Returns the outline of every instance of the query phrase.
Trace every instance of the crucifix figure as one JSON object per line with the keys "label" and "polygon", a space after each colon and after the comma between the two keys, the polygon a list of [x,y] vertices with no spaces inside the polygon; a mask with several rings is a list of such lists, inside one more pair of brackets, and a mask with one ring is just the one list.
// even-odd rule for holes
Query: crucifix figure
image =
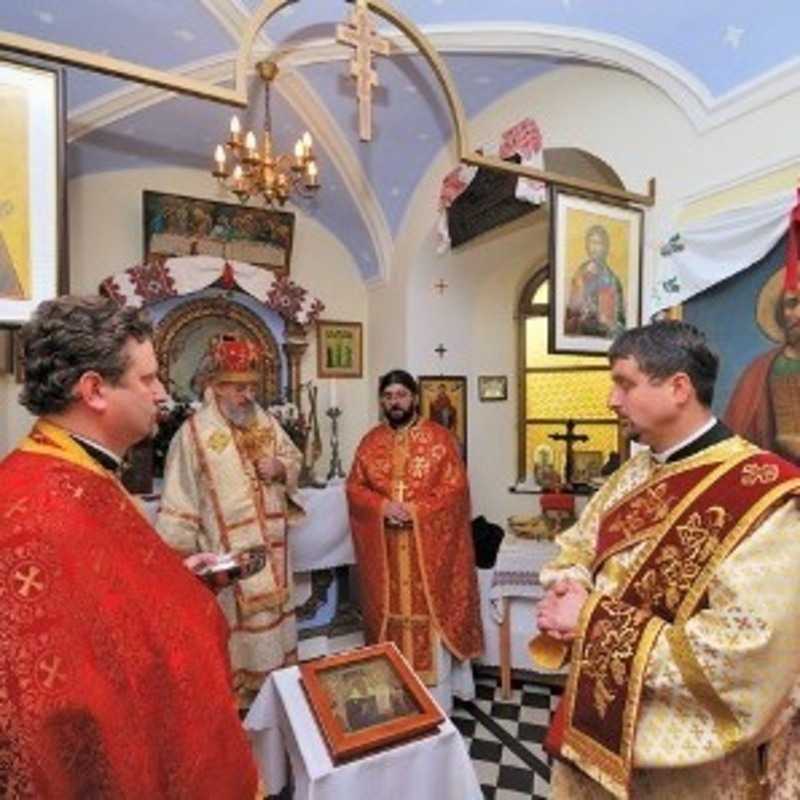
{"label": "crucifix figure", "polygon": [[346,23],[337,26],[336,33],[337,41],[355,48],[355,55],[350,61],[350,76],[356,78],[359,115],[359,136],[362,141],[371,141],[371,92],[373,87],[379,84],[377,73],[372,67],[372,54],[389,55],[389,41],[378,36],[374,25],[369,17],[366,0],[356,0],[355,10],[349,15]]}
{"label": "crucifix figure", "polygon": [[449,285],[441,278],[438,283],[434,284],[434,288],[438,290],[441,295]]}
{"label": "crucifix figure", "polygon": [[567,485],[570,485],[573,471],[573,447],[575,442],[584,442],[589,440],[589,436],[585,434],[577,434],[573,432],[576,425],[575,420],[569,419],[565,423],[566,429],[566,433],[549,434],[547,437],[555,441],[564,441],[566,450],[565,461],[565,471],[564,480]]}

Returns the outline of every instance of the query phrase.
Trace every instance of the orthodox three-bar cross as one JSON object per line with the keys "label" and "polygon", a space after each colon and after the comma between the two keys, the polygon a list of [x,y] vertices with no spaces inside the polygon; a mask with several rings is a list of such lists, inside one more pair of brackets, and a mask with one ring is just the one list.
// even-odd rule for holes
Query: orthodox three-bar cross
{"label": "orthodox three-bar cross", "polygon": [[564,441],[566,450],[565,459],[565,469],[564,482],[570,485],[572,481],[573,465],[573,447],[576,442],[583,442],[588,441],[590,437],[585,434],[577,434],[573,432],[576,425],[575,420],[569,419],[565,422],[566,429],[566,433],[549,434],[548,437],[555,441]]}
{"label": "orthodox three-bar cross", "polygon": [[370,18],[365,0],[356,0],[355,9],[349,16],[345,24],[338,25],[336,31],[337,41],[355,48],[354,56],[350,61],[350,74],[357,80],[357,94],[359,114],[359,136],[362,141],[371,141],[372,118],[371,93],[373,87],[379,84],[377,73],[372,67],[372,54],[389,55],[389,41],[378,36],[375,27]]}

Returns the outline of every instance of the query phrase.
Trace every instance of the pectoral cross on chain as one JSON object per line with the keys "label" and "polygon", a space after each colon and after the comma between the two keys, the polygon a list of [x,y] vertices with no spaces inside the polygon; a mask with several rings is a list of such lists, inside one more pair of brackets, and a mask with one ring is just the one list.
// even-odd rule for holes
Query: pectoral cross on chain
{"label": "pectoral cross on chain", "polygon": [[355,48],[355,55],[350,61],[350,75],[356,79],[359,116],[359,136],[362,141],[370,141],[372,132],[371,95],[372,87],[379,85],[377,73],[372,67],[372,54],[389,55],[389,41],[378,36],[374,25],[369,17],[366,0],[356,0],[355,10],[350,14],[345,24],[338,25],[336,31],[337,41]]}

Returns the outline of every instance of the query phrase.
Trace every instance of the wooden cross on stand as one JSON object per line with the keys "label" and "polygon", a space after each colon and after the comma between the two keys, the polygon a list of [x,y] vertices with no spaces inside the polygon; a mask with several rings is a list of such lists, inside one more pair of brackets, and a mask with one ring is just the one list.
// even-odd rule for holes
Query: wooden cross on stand
{"label": "wooden cross on stand", "polygon": [[567,485],[570,485],[573,471],[573,447],[575,442],[583,442],[588,441],[590,437],[585,434],[575,434],[574,431],[576,424],[575,420],[569,419],[565,422],[566,429],[566,433],[550,434],[547,437],[555,441],[564,441],[566,450],[565,461],[565,473],[564,480]]}
{"label": "wooden cross on stand", "polygon": [[367,0],[356,0],[355,10],[350,14],[345,24],[338,25],[336,31],[336,41],[355,48],[355,55],[350,61],[350,76],[356,78],[359,115],[359,136],[362,141],[370,141],[372,124],[371,107],[371,88],[379,85],[377,73],[372,67],[372,54],[389,55],[389,41],[378,36],[374,25],[370,19],[367,7]]}

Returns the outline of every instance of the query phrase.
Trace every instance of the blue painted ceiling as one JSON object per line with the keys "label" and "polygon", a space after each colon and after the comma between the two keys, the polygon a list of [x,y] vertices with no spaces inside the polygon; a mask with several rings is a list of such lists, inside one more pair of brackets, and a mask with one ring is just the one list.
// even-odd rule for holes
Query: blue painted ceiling
{"label": "blue painted ceiling", "polygon": [[[470,30],[531,30],[616,44],[682,75],[712,101],[798,63],[796,32],[800,26],[800,4],[793,0],[773,0],[766,6],[747,0],[702,0],[696,3],[638,2],[631,0],[495,0],[489,4],[461,0],[396,0],[394,7],[429,34],[468,34]],[[299,0],[272,17],[262,31],[261,45],[294,50],[295,68],[338,127],[339,146],[347,148],[378,198],[377,216],[391,237],[397,233],[416,185],[452,130],[440,89],[420,56],[401,54],[375,60],[381,85],[374,93],[373,142],[359,142],[353,82],[347,77],[347,62],[340,57],[302,58],[303,48],[333,37],[334,29],[352,7],[338,0]],[[160,69],[185,70],[216,63],[225,64],[238,48],[237,32],[262,0],[4,0],[0,5],[0,29],[98,52]],[[168,97],[71,139],[67,162],[71,176],[157,164],[208,167],[213,144],[224,135],[231,110],[213,103],[187,98]],[[529,52],[510,55],[489,32],[476,43],[467,39],[444,54],[469,117],[475,115],[509,91],[561,65],[558,55]],[[374,220],[365,219],[363,202],[339,170],[340,160],[317,146],[323,188],[314,200],[298,202],[347,245],[365,278],[376,278],[380,271]],[[79,121],[131,84],[84,71],[68,69],[69,122]],[[280,80],[272,95],[272,120],[278,142],[285,151],[307,123],[280,89]],[[569,54],[571,61],[581,58],[580,49]],[[392,30],[376,17],[382,32]]]}

